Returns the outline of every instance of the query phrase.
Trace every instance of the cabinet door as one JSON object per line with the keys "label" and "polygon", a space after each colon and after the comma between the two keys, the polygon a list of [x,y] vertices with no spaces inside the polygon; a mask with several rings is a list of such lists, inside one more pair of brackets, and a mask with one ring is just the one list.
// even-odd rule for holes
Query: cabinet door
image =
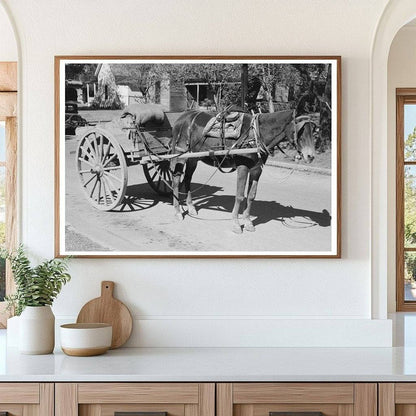
{"label": "cabinet door", "polygon": [[54,412],[54,385],[50,383],[0,383],[0,415],[9,416],[53,416]]}
{"label": "cabinet door", "polygon": [[217,416],[377,416],[377,385],[372,383],[249,383],[219,383],[217,387]]}
{"label": "cabinet door", "polygon": [[416,383],[379,383],[379,409],[380,416],[416,416]]}
{"label": "cabinet door", "polygon": [[215,416],[215,384],[211,383],[79,383],[75,384],[64,383],[55,385],[55,416],[121,416],[125,414],[143,416]]}

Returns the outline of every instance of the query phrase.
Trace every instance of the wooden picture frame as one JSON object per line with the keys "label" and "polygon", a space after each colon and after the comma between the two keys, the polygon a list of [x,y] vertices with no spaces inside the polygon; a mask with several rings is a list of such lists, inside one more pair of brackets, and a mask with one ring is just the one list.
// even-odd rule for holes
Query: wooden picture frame
{"label": "wooden picture frame", "polygon": [[[55,256],[146,258],[341,258],[341,57],[335,56],[55,56]],[[167,110],[161,123],[171,134],[178,117],[185,111],[184,103],[205,112],[212,107],[222,108],[237,101],[247,109],[251,104],[256,112],[264,112],[264,106],[277,112],[293,111],[292,128],[287,122],[286,140],[293,145],[274,145],[266,151],[277,158],[269,157],[263,171],[269,171],[269,186],[261,188],[261,177],[259,181],[259,192],[251,213],[259,231],[248,234],[249,224],[242,225],[242,236],[232,233],[231,209],[235,194],[236,179],[216,185],[210,181],[215,174],[207,170],[208,181],[198,176],[193,191],[205,188],[206,192],[197,194],[197,206],[201,214],[197,219],[183,211],[184,220],[180,225],[171,225],[168,211],[160,209],[169,205],[167,197],[150,197],[151,189],[170,191],[171,182],[164,176],[174,173],[171,154],[172,142],[166,142],[152,123],[152,133],[169,150],[166,154],[154,152],[153,144],[144,146],[148,152],[145,159],[137,148],[126,150],[126,139],[138,143],[141,135],[150,136],[149,124],[126,124],[120,117],[124,110],[103,110],[103,107],[122,107],[143,102],[163,105]],[[306,157],[298,136],[305,133],[304,125],[310,123],[309,137],[314,140],[314,153],[307,158],[318,160],[322,152],[323,168],[291,163],[292,159]],[[287,202],[277,202],[275,183],[300,176],[306,172],[313,181],[298,178],[297,191],[286,185]],[[137,170],[131,176],[126,199],[127,171],[130,177],[133,165],[150,163],[157,175],[155,181],[149,181],[153,172],[137,179]],[[230,147],[224,146],[221,154],[220,145],[204,153],[210,159],[229,156]],[[123,185],[111,185],[103,169],[125,172],[116,180]],[[90,137],[94,137],[95,157],[103,161],[100,168],[91,166],[93,159]],[[260,147],[264,139],[260,133],[250,151],[262,156]],[[194,76],[198,66],[207,66],[208,79]],[[310,193],[315,205],[301,202],[303,192]],[[86,107],[73,117],[69,112],[71,106]],[[97,209],[88,209],[85,201],[81,200],[78,191]],[[114,156],[109,167],[103,163],[107,153]],[[72,134],[68,134],[73,118],[76,122]],[[279,125],[279,144],[284,129]],[[74,185],[80,177],[81,183],[75,192]],[[231,220],[227,223],[223,214],[227,212]],[[259,127],[267,117],[260,115]],[[120,157],[115,155],[119,145],[121,149]],[[237,74],[237,65],[241,70],[241,76]],[[320,174],[328,177],[315,179]],[[215,203],[209,196],[215,194]],[[247,147],[233,151],[246,151]],[[280,77],[287,81],[276,81]]]}

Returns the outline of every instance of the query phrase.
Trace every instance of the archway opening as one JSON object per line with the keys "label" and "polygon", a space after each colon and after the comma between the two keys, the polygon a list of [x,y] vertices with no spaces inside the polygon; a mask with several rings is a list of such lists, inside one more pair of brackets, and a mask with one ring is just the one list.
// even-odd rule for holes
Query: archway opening
{"label": "archway opening", "polygon": [[372,152],[371,164],[372,178],[372,206],[371,210],[372,224],[371,246],[372,262],[372,315],[374,319],[386,319],[388,312],[395,310],[395,267],[396,263],[395,242],[395,221],[396,217],[395,200],[395,134],[391,138],[390,127],[391,105],[389,98],[388,59],[391,46],[396,35],[400,29],[416,17],[416,5],[413,0],[393,0],[387,4],[379,23],[374,39],[371,58],[371,128]]}
{"label": "archway opening", "polygon": [[416,253],[413,246],[416,241],[416,180],[413,180],[416,170],[414,163],[416,159],[416,149],[412,149],[416,134],[416,18],[400,28],[392,41],[389,53],[387,75],[387,115],[388,157],[387,161],[388,181],[388,210],[389,214],[388,223],[388,311],[416,311]]}

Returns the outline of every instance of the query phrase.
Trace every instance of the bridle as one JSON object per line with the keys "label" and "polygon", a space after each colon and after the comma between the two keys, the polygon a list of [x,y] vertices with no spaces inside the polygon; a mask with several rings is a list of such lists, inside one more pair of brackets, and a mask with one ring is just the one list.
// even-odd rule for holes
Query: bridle
{"label": "bridle", "polygon": [[302,128],[307,124],[311,125],[312,132],[310,133],[313,135],[316,125],[311,116],[307,115],[301,116],[296,116],[296,111],[294,108],[293,113],[293,121],[292,119],[294,134],[294,145],[298,154],[298,155],[302,157],[302,153],[300,149],[298,125],[303,122],[301,129]]}
{"label": "bridle", "polygon": [[[280,145],[281,137],[285,135],[289,141],[289,138],[284,131],[275,139],[276,143],[272,143],[271,145],[267,146],[265,145],[260,133],[259,124],[259,117],[262,113],[254,113],[252,117],[250,128],[253,132],[254,137],[256,145],[259,148],[267,155],[272,156],[273,154],[273,148],[276,148],[287,157],[291,159],[295,159],[284,151]],[[294,109],[291,123],[293,124],[293,143],[296,150],[298,156],[302,157],[302,153],[300,149],[299,142],[299,133],[296,121],[296,109]],[[304,124],[309,123],[314,124],[309,116],[305,116]]]}
{"label": "bridle", "polygon": [[298,134],[296,122],[296,109],[294,109],[293,112],[293,116],[292,120],[294,133],[294,144],[296,149],[299,155],[300,153],[301,155],[300,149],[299,151],[298,140]]}

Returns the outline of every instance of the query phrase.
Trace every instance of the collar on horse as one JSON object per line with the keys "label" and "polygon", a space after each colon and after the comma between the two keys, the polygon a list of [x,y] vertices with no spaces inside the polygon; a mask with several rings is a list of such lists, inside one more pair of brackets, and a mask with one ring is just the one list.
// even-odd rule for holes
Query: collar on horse
{"label": "collar on horse", "polygon": [[[276,143],[271,142],[273,143],[267,147],[261,137],[259,126],[259,117],[262,113],[254,113],[252,119],[250,129],[252,129],[256,144],[258,148],[269,156],[273,156],[274,153],[273,150],[275,147],[288,158],[295,159],[289,155],[281,148],[280,143],[280,139],[282,135],[280,135],[275,139]],[[295,148],[299,154],[297,143],[298,145],[298,135],[296,123],[296,110],[293,110],[293,117],[292,121],[294,130],[294,138]]]}

